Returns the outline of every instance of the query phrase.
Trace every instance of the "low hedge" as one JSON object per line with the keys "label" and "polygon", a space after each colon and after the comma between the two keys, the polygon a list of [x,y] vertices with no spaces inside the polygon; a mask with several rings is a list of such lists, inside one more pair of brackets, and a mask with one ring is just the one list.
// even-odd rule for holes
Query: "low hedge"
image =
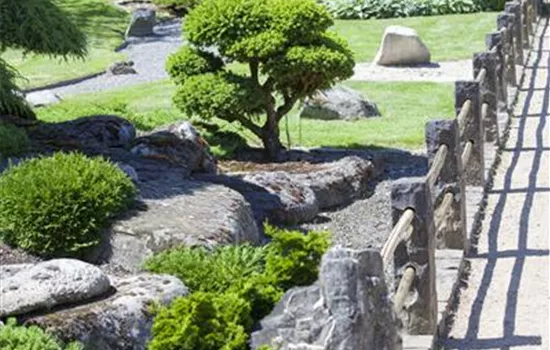
{"label": "low hedge", "polygon": [[57,153],[50,157],[35,158],[8,169],[0,177],[0,240],[34,254],[50,257],[63,256],[78,256],[83,250],[99,243],[101,230],[105,228],[112,217],[127,208],[134,199],[136,191],[131,179],[115,165],[101,158],[90,158],[78,153],[65,154]]}
{"label": "low hedge", "polygon": [[310,232],[306,234],[296,231],[278,229],[267,225],[265,229],[267,235],[271,238],[271,242],[262,248],[248,245],[221,247],[209,252],[204,248],[181,248],[161,253],[149,259],[144,267],[151,272],[170,274],[180,278],[189,288],[192,294],[188,297],[176,299],[171,306],[161,308],[156,311],[153,327],[153,338],[149,345],[150,350],[170,349],[191,350],[248,350],[248,338],[253,326],[270,312],[286,290],[294,286],[309,285],[316,281],[321,258],[329,245],[329,235],[325,232]]}

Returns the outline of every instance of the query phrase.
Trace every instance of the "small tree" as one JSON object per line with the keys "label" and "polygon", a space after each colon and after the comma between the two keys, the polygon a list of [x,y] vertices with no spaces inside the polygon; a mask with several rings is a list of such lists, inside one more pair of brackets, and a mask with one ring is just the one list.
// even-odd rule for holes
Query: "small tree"
{"label": "small tree", "polygon": [[[39,54],[66,57],[70,56],[83,57],[86,53],[86,40],[84,35],[51,0],[0,0],[0,54],[9,47]],[[0,58],[0,114],[30,118],[34,118],[34,114],[27,104],[15,82],[19,75],[9,64]]]}
{"label": "small tree", "polygon": [[[196,115],[204,119],[217,117],[230,122],[238,122],[251,131],[262,140],[268,157],[272,159],[277,157],[282,148],[279,133],[279,121],[290,111],[297,101],[321,89],[328,88],[338,81],[349,78],[353,73],[354,62],[352,53],[346,42],[327,29],[334,24],[327,10],[313,0],[205,0],[186,17],[184,28],[185,37],[190,43],[168,59],[167,70],[178,86],[174,101],[177,106],[188,115]],[[226,64],[232,62],[247,64],[248,75],[237,74],[228,69]]]}

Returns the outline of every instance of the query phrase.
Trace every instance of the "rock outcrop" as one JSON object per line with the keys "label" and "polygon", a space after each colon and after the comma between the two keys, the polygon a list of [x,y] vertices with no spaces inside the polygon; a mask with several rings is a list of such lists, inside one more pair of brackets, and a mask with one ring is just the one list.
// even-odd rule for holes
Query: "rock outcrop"
{"label": "rock outcrop", "polygon": [[378,117],[381,115],[375,103],[366,99],[358,92],[343,86],[339,86],[328,90],[319,91],[314,95],[306,99],[300,114],[301,118],[317,119],[324,120],[354,120],[372,117]]}
{"label": "rock outcrop", "polygon": [[156,14],[154,10],[150,9],[138,9],[133,12],[131,20],[126,32],[126,38],[133,37],[137,37],[152,36],[154,33],[154,28],[156,21]]}
{"label": "rock outcrop", "polygon": [[275,307],[271,314],[261,321],[261,329],[252,334],[251,349],[258,349],[263,345],[268,345],[281,350],[299,349],[310,350],[366,350],[370,349],[385,350],[402,349],[402,343],[398,333],[399,322],[393,312],[384,278],[383,264],[379,252],[372,250],[357,251],[336,247],[328,251],[323,257],[318,282],[311,286],[294,288],[286,292],[282,299]]}
{"label": "rock outcrop", "polygon": [[143,182],[139,184],[141,199],[140,207],[119,218],[105,234],[104,242],[91,253],[88,259],[95,262],[106,262],[129,271],[137,271],[146,258],[157,252],[182,245],[191,246],[213,246],[227,244],[249,242],[256,244],[260,243],[261,237],[249,204],[239,193],[229,188],[214,184],[172,178],[171,179]]}
{"label": "rock outcrop", "polygon": [[417,32],[411,28],[400,26],[389,26],[386,29],[381,42],[381,45],[375,59],[375,63],[379,65],[390,66],[398,66],[402,65],[406,66],[415,65],[426,64],[430,63],[431,56],[429,50],[421,40]]}
{"label": "rock outcrop", "polygon": [[38,316],[27,317],[24,323],[37,325],[51,332],[64,341],[77,340],[83,343],[86,349],[117,350],[145,350],[150,339],[153,319],[151,308],[154,304],[163,305],[169,304],[174,298],[187,295],[189,290],[174,276],[163,275],[141,274],[135,276],[119,278],[112,278],[112,284],[115,292],[109,297],[86,304]]}

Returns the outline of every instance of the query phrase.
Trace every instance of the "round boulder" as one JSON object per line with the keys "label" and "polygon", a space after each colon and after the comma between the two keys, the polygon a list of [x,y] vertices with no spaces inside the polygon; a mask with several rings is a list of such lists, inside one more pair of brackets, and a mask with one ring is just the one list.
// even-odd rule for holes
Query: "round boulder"
{"label": "round boulder", "polygon": [[429,50],[421,40],[417,32],[411,28],[400,26],[389,26],[386,29],[381,42],[381,45],[375,59],[375,64],[386,66],[407,66],[425,64],[430,63],[431,56]]}
{"label": "round boulder", "polygon": [[381,115],[375,103],[367,100],[358,92],[346,87],[339,86],[323,91],[319,91],[314,95],[306,99],[300,117],[304,118],[326,120],[355,120],[363,118],[376,117]]}

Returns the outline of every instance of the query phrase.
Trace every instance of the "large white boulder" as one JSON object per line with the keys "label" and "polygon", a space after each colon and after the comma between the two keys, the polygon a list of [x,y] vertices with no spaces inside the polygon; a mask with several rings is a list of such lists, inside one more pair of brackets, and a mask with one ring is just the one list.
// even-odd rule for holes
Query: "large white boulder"
{"label": "large white boulder", "polygon": [[375,59],[375,63],[379,65],[389,66],[406,65],[417,65],[430,63],[430,53],[427,47],[421,40],[417,32],[411,28],[400,26],[389,26],[386,29],[378,52]]}
{"label": "large white boulder", "polygon": [[57,259],[35,264],[13,265],[0,269],[0,317],[20,315],[34,311],[48,310],[56,306],[81,302],[104,294],[110,290],[111,286],[109,278],[96,266],[74,259]]}

